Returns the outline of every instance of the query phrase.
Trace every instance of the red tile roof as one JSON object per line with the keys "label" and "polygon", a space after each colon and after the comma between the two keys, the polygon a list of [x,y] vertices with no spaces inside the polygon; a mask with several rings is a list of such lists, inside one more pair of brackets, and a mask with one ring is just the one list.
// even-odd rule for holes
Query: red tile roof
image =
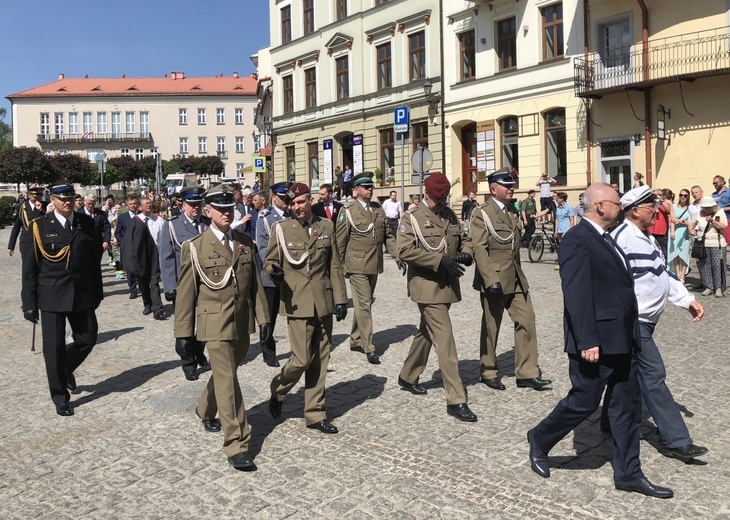
{"label": "red tile roof", "polygon": [[118,96],[199,95],[256,95],[257,81],[250,77],[223,76],[207,77],[186,77],[181,73],[174,73],[168,77],[152,78],[65,78],[60,75],[58,80],[50,83],[8,95],[8,99],[20,98],[97,96],[101,97]]}

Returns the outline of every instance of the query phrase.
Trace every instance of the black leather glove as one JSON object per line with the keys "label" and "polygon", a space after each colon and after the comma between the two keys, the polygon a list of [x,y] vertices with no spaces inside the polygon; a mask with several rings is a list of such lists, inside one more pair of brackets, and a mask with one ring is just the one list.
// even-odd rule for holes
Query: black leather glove
{"label": "black leather glove", "polygon": [[464,274],[465,270],[457,261],[448,256],[445,255],[441,257],[439,269],[440,268],[451,276],[460,277]]}
{"label": "black leather glove", "polygon": [[405,276],[407,273],[407,267],[405,263],[401,260],[396,260],[396,264],[398,268],[398,269],[402,271],[402,275]]}
{"label": "black leather glove", "polygon": [[344,320],[347,314],[347,305],[345,304],[336,304],[335,306],[334,313],[337,322]]}
{"label": "black leather glove", "polygon": [[456,259],[456,263],[457,262],[466,266],[471,266],[473,262],[472,256],[470,254],[463,252],[459,252],[461,253],[457,253]]}
{"label": "black leather glove", "polygon": [[278,288],[283,282],[285,277],[284,271],[277,265],[273,265],[269,278]]}
{"label": "black leather glove", "polygon": [[31,310],[27,310],[23,311],[24,318],[29,321],[33,323],[38,323],[38,311],[37,309],[33,309]]}
{"label": "black leather glove", "polygon": [[490,295],[498,297],[502,297],[504,293],[501,284],[498,282],[488,287],[487,288],[487,293]]}
{"label": "black leather glove", "polygon": [[260,341],[261,345],[265,345],[271,337],[272,332],[270,323],[262,323],[259,328],[259,333]]}
{"label": "black leather glove", "polygon": [[182,358],[191,359],[195,358],[194,345],[195,347],[195,337],[190,337],[180,338],[176,338],[175,345],[175,349],[177,354]]}
{"label": "black leather glove", "polygon": [[172,291],[164,292],[166,301],[174,303],[176,299],[176,290],[174,290]]}

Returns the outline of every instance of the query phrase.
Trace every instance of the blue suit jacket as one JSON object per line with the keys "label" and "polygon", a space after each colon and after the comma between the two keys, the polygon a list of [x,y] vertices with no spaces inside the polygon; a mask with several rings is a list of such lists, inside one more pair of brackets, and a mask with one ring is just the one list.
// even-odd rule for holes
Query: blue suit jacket
{"label": "blue suit jacket", "polygon": [[628,270],[624,257],[604,239],[590,223],[582,219],[579,224],[566,233],[560,243],[559,252],[560,273],[564,298],[564,321],[565,351],[571,354],[599,345],[602,355],[627,354],[634,348],[640,349],[640,335],[638,325],[638,307],[634,291],[633,280]]}

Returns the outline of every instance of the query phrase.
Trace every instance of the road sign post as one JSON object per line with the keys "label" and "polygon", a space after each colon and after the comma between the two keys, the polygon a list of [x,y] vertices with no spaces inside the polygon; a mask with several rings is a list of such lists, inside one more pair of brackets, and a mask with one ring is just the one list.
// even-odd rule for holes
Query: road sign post
{"label": "road sign post", "polygon": [[404,147],[409,131],[409,108],[405,106],[395,108],[394,113],[394,133],[396,137],[396,140],[400,139],[401,147],[401,203],[405,210],[405,172],[404,151]]}

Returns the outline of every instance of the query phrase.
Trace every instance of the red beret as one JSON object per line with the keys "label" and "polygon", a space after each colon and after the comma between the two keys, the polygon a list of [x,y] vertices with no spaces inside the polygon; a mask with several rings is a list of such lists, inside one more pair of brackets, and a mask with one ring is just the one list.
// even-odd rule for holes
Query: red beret
{"label": "red beret", "polygon": [[450,191],[451,185],[449,181],[445,175],[440,173],[433,173],[424,181],[425,191],[432,197],[438,199],[443,197]]}
{"label": "red beret", "polygon": [[284,202],[287,204],[291,204],[293,200],[302,195],[310,193],[310,187],[303,183],[295,183],[288,189]]}

